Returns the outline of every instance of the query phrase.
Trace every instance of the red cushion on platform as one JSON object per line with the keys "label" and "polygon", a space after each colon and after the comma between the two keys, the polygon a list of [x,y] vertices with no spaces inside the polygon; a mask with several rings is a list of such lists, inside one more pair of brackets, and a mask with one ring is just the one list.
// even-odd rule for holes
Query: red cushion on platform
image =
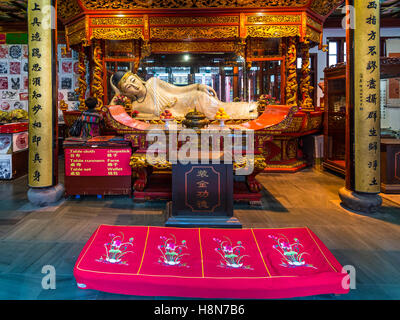
{"label": "red cushion on platform", "polygon": [[286,298],[322,294],[345,294],[349,291],[341,283],[346,283],[347,273],[341,273],[342,267],[326,247],[309,228],[263,229],[236,229],[180,228],[133,226],[115,226],[101,225],[91,237],[83,249],[75,265],[74,274],[79,287],[113,293],[146,296],[163,296],[205,298]]}

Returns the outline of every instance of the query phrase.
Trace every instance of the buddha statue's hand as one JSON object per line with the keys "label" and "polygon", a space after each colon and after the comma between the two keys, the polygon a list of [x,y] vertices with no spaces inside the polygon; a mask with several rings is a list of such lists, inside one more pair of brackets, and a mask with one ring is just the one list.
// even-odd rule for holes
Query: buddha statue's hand
{"label": "buddha statue's hand", "polygon": [[217,96],[215,90],[209,86],[202,84],[198,84],[197,86],[197,90],[200,91],[207,93],[208,95],[216,97]]}

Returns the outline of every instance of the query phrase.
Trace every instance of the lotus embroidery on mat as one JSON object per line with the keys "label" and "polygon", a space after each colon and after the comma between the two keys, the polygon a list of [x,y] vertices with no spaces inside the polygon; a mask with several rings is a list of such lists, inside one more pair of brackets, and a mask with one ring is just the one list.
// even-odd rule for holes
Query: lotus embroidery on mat
{"label": "lotus embroidery on mat", "polygon": [[249,256],[242,253],[245,249],[241,241],[237,241],[236,245],[234,246],[231,241],[228,237],[223,237],[227,240],[221,240],[217,238],[213,238],[214,241],[216,241],[219,247],[215,248],[215,251],[223,258],[220,261],[220,267],[224,267],[236,269],[252,269],[250,265],[244,265],[242,258]]}
{"label": "lotus embroidery on mat", "polygon": [[104,263],[115,264],[128,265],[127,261],[121,258],[130,253],[134,252],[127,249],[133,248],[133,242],[134,238],[132,237],[127,241],[129,242],[124,242],[124,234],[120,231],[119,235],[109,234],[111,241],[108,243],[104,244],[105,249],[106,253],[97,260],[96,261]]}
{"label": "lotus embroidery on mat", "polygon": [[302,251],[304,247],[297,238],[293,239],[294,243],[291,244],[286,236],[282,235],[278,238],[279,237],[272,235],[267,236],[276,242],[276,244],[272,246],[283,258],[280,265],[286,267],[292,268],[299,267],[308,267],[318,269],[311,264],[307,264],[302,255],[309,255],[309,253]]}
{"label": "lotus embroidery on mat", "polygon": [[158,262],[164,265],[169,266],[175,266],[180,265],[178,266],[188,267],[186,263],[182,263],[182,257],[189,254],[182,251],[187,249],[186,239],[182,241],[178,246],[176,238],[172,233],[170,238],[165,237],[167,236],[161,236],[160,239],[164,242],[157,247],[162,254],[163,255],[159,258]]}

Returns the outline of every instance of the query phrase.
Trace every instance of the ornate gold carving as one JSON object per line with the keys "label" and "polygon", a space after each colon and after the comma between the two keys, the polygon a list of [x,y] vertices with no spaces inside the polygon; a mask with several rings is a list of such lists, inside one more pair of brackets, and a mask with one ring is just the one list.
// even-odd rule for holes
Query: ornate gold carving
{"label": "ornate gold carving", "polygon": [[144,41],[141,47],[141,58],[144,58],[150,56],[151,52],[152,54],[154,44],[150,44],[150,42],[148,41]]}
{"label": "ornate gold carving", "polygon": [[272,38],[278,38],[287,37],[300,36],[300,27],[291,25],[256,25],[252,26],[247,26],[247,34],[249,37]]}
{"label": "ornate gold carving", "polygon": [[233,164],[234,170],[241,169],[248,167],[254,167],[255,171],[260,171],[264,170],[267,165],[267,164],[263,155],[254,155],[254,159],[244,156],[243,156],[239,159],[234,159]]}
{"label": "ornate gold carving", "polygon": [[314,111],[313,100],[310,96],[314,88],[310,84],[310,63],[309,58],[310,60],[309,47],[309,42],[307,39],[302,45],[302,62],[301,73],[300,86],[300,90],[302,97],[301,102],[300,100],[300,105],[303,111]]}
{"label": "ornate gold carving", "polygon": [[142,28],[136,27],[138,28],[93,28],[91,38],[97,39],[114,40],[120,40],[137,39],[142,38],[143,40],[143,32]]}
{"label": "ornate gold carving", "polygon": [[322,26],[321,23],[319,23],[314,20],[308,16],[307,16],[306,20],[307,24],[313,27],[318,30],[322,30]]}
{"label": "ornate gold carving", "polygon": [[79,102],[80,102],[79,106],[79,110],[84,111],[87,109],[85,103],[85,99],[87,87],[86,78],[86,64],[85,60],[86,56],[85,54],[83,44],[80,49],[79,56],[79,62],[78,67],[80,76],[78,80],[79,84],[79,86],[75,91],[79,96]]}
{"label": "ornate gold carving", "polygon": [[245,58],[246,54],[246,39],[241,38],[240,41],[235,42],[234,45],[234,50],[232,50],[236,55],[240,57]]}
{"label": "ornate gold carving", "polygon": [[310,40],[316,43],[319,43],[320,41],[320,33],[313,29],[309,27],[307,27],[306,32],[306,37]]}
{"label": "ornate gold carving", "polygon": [[[135,170],[142,169],[148,166],[152,166],[154,168],[158,170],[171,170],[172,166],[171,162],[165,159],[149,157],[148,155],[141,153],[134,153],[131,157],[130,162],[130,166]],[[251,167],[251,165],[254,165],[254,169],[258,171],[263,171],[267,164],[263,155],[254,155],[254,159],[244,156],[239,159],[235,159],[233,162],[233,166],[235,170],[241,168]]]}
{"label": "ornate gold carving", "polygon": [[102,108],[103,104],[104,89],[103,86],[103,74],[102,53],[101,46],[99,41],[94,42],[93,59],[94,65],[92,85],[93,91],[93,95],[98,101],[99,105],[97,109],[99,110]]}
{"label": "ornate gold carving", "polygon": [[64,100],[60,100],[59,105],[60,110],[63,111],[67,111],[68,109],[68,105]]}
{"label": "ornate gold carving", "polygon": [[227,41],[215,42],[185,42],[179,41],[181,42],[152,42],[151,44],[152,52],[172,52],[170,53],[177,52],[233,52],[235,49],[235,43]]}
{"label": "ornate gold carving", "polygon": [[288,74],[286,85],[286,105],[297,105],[297,89],[298,87],[296,75],[297,63],[297,57],[296,42],[294,37],[290,37],[288,40],[288,45],[286,59],[286,67]]}
{"label": "ornate gold carving", "polygon": [[82,29],[86,29],[86,26],[85,19],[82,19],[77,22],[70,25],[66,26],[66,32],[69,32],[67,33],[71,34],[78,31]]}
{"label": "ornate gold carving", "polygon": [[117,0],[119,1],[111,0],[81,0],[82,5],[89,10],[110,10],[133,9],[157,9],[180,8],[186,8],[190,9],[197,8],[208,8],[212,7],[217,8],[234,8],[275,7],[301,7],[306,6],[309,2],[309,0],[189,0],[161,0],[157,1],[135,0]]}
{"label": "ornate gold carving", "polygon": [[130,166],[134,169],[141,169],[150,166],[158,170],[171,170],[172,166],[172,164],[168,161],[164,159],[149,157],[148,155],[144,154],[136,154],[134,153],[131,157],[130,162]]}
{"label": "ornate gold carving", "polygon": [[58,1],[57,8],[57,12],[59,17],[64,20],[67,20],[77,15],[82,12],[82,10],[77,2],[77,0],[66,0],[62,1]]}
{"label": "ornate gold carving", "polygon": [[236,23],[239,23],[239,16],[209,16],[187,17],[174,17],[176,16],[171,17],[150,17],[149,19],[150,25],[184,25],[207,24]]}
{"label": "ornate gold carving", "polygon": [[185,28],[173,27],[154,27],[150,28],[150,38],[155,39],[177,40],[194,39],[207,39],[230,38],[237,37],[239,33],[239,26],[217,26],[215,27],[189,27]]}
{"label": "ornate gold carving", "polygon": [[66,32],[66,36],[70,45],[74,45],[79,44],[83,42],[86,42],[86,21],[87,20],[83,19],[75,23],[67,26],[65,28]]}
{"label": "ornate gold carving", "polygon": [[110,56],[110,53],[113,52],[134,53],[134,42],[131,40],[115,41],[111,40],[107,40],[105,43],[105,49],[107,56]]}
{"label": "ornate gold carving", "polygon": [[107,25],[123,26],[130,25],[142,25],[144,24],[143,19],[142,17],[109,17],[105,18],[92,18],[91,20],[91,24],[96,26]]}
{"label": "ornate gold carving", "polygon": [[146,159],[146,155],[144,154],[132,154],[131,158],[130,159],[130,166],[134,169],[139,169],[144,168],[147,166]]}
{"label": "ornate gold carving", "polygon": [[66,37],[67,35],[69,45],[76,45],[82,43],[86,43],[86,31],[83,29],[71,34],[66,33]]}
{"label": "ornate gold carving", "polygon": [[275,23],[287,22],[298,23],[301,21],[301,15],[253,15],[251,16],[247,16],[247,23],[251,23],[253,24],[260,23],[264,24]]}
{"label": "ornate gold carving", "polygon": [[324,16],[331,12],[331,10],[332,10],[340,5],[343,1],[344,0],[314,0],[311,5],[311,9],[322,16]]}
{"label": "ornate gold carving", "polygon": [[[273,49],[270,54],[269,54],[265,52],[267,48],[270,48],[270,41],[275,41],[271,39],[259,38],[249,38],[247,41],[247,57],[255,57],[259,58],[268,57],[277,57],[275,56],[281,57],[282,55],[282,42],[280,38],[278,38],[279,40],[280,41],[276,43],[278,47],[274,55]],[[258,53],[256,57],[254,54],[255,50]]]}

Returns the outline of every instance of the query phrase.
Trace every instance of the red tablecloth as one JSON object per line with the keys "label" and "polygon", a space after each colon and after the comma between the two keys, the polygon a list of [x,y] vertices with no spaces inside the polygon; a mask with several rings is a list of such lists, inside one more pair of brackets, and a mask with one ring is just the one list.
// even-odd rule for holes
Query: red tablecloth
{"label": "red tablecloth", "polygon": [[332,293],[339,294],[347,293],[347,274],[342,272],[342,267],[318,237],[309,228],[259,229],[169,228],[165,227],[130,226],[118,226],[100,225],[83,249],[75,265],[74,273],[78,286],[83,289],[92,289],[114,293],[147,296],[163,296],[205,298],[284,298]]}

